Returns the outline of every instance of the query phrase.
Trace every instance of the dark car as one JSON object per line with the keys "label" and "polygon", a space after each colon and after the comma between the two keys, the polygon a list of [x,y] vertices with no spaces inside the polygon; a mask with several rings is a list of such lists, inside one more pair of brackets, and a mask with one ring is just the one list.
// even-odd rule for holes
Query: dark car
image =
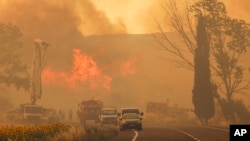
{"label": "dark car", "polygon": [[119,126],[121,131],[122,131],[126,129],[136,129],[140,131],[142,130],[142,118],[136,113],[126,113],[122,115],[119,120]]}

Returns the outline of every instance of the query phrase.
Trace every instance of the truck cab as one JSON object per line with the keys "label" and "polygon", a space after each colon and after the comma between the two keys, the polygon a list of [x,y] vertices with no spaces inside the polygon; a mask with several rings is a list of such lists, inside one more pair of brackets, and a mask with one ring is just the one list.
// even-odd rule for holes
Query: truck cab
{"label": "truck cab", "polygon": [[142,117],[144,113],[142,112],[140,112],[139,108],[121,108],[121,112],[119,113],[118,114],[119,117],[123,115],[123,114],[130,113],[135,113],[139,115],[141,117]]}
{"label": "truck cab", "polygon": [[117,109],[114,107],[105,107],[101,109],[100,120],[101,118],[101,125],[103,126],[105,124],[112,124],[116,126],[118,125],[117,113]]}
{"label": "truck cab", "polygon": [[87,121],[91,120],[95,122],[95,123],[99,123],[101,122],[100,119],[101,110],[103,107],[103,102],[100,100],[91,99],[91,100],[82,101],[78,106],[78,116],[80,120],[80,123],[84,126],[86,126]]}
{"label": "truck cab", "polygon": [[32,120],[35,119],[33,120],[41,119],[43,115],[43,107],[39,105],[27,104],[25,105],[24,106],[24,110],[23,108],[24,112],[24,119],[28,120]]}

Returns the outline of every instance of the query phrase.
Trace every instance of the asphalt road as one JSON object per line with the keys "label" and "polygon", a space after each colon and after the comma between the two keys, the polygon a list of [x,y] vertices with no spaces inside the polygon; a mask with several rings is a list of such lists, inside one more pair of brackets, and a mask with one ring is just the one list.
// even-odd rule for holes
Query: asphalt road
{"label": "asphalt road", "polygon": [[131,130],[121,131],[120,130],[118,135],[114,137],[111,141],[229,141],[229,129],[225,129],[219,128],[200,126],[182,125],[165,125],[163,126],[144,126],[143,130],[141,131]]}

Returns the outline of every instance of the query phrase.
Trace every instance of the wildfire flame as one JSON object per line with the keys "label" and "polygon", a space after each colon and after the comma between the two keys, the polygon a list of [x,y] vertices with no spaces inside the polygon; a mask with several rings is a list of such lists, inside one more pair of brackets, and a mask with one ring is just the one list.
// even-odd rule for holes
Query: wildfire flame
{"label": "wildfire flame", "polygon": [[43,71],[42,76],[42,80],[45,85],[65,85],[69,87],[70,88],[76,88],[80,87],[80,85],[84,83],[88,85],[90,89],[91,87],[92,89],[97,88],[104,88],[107,90],[111,89],[110,88],[110,83],[112,79],[111,77],[106,75],[101,72],[101,70],[93,59],[92,56],[84,54],[78,49],[73,49],[73,56],[74,60],[73,61],[73,65],[70,73],[67,73],[63,71],[59,72],[58,71],[54,71],[50,68],[45,68]]}

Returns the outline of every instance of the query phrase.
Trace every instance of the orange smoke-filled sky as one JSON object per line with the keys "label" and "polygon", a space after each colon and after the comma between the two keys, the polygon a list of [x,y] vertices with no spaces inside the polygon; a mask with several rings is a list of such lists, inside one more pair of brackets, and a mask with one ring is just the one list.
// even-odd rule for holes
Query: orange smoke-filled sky
{"label": "orange smoke-filled sky", "polygon": [[[106,0],[73,0],[75,1],[63,0],[60,1],[56,0],[41,0],[37,1],[27,0],[1,0],[0,5],[2,10],[0,15],[4,20],[8,19],[9,21],[20,22],[16,20],[25,20],[31,17],[39,16],[38,19],[42,21],[50,17],[52,18],[48,20],[58,20],[56,19],[52,19],[53,15],[59,18],[58,24],[60,24],[60,19],[67,16],[67,14],[72,14],[71,18],[66,20],[71,20],[72,24],[76,24],[78,29],[85,35],[101,34],[124,33],[129,33],[133,34],[142,33],[150,33],[155,31],[155,20],[162,22],[164,21],[164,11],[161,6],[167,1],[165,0]],[[250,5],[250,1],[244,0],[220,0],[226,4],[227,10],[230,16],[234,18],[238,18],[246,20],[248,22],[250,22],[249,11],[248,5]],[[63,8],[64,10],[60,13],[56,13],[52,10],[56,4],[57,8]],[[20,15],[26,11],[31,11],[24,16],[27,16],[26,18]],[[179,6],[181,8],[184,0],[178,0]],[[25,28],[31,28],[35,26],[31,24],[27,24]],[[32,20],[38,20],[34,18],[32,18],[26,22],[32,23]],[[51,16],[49,16],[45,13],[50,11]],[[195,0],[186,0],[190,3]],[[48,26],[45,21],[45,27]],[[47,9],[42,7],[47,6]],[[46,11],[41,12],[41,9]],[[21,4],[22,9],[19,8]],[[36,13],[37,10],[40,13]],[[69,13],[66,11],[72,11]]]}
{"label": "orange smoke-filled sky", "polygon": [[[114,21],[118,19],[120,19],[124,22],[127,27],[129,33],[149,33],[155,30],[155,20],[163,21],[164,16],[164,12],[162,8],[162,5],[166,3],[167,0],[113,0],[92,0],[94,4],[95,4],[97,8],[105,12],[110,19]],[[243,19],[249,22],[250,22],[250,18],[249,15],[250,11],[248,7],[250,5],[250,1],[246,0],[220,0],[225,3],[227,8],[228,14],[234,18],[238,18]],[[179,4],[183,4],[186,0],[176,0],[177,4],[179,1]],[[188,0],[186,1],[190,3],[194,1],[195,0]],[[180,5],[179,6],[180,8],[184,8]]]}

